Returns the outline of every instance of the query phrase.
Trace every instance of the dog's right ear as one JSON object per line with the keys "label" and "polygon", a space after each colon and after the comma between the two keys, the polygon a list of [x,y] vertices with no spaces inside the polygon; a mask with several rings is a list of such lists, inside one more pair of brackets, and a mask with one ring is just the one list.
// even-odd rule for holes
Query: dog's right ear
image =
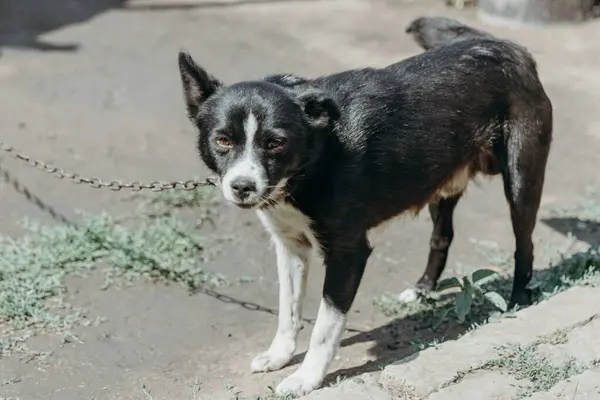
{"label": "dog's right ear", "polygon": [[193,60],[189,53],[180,51],[178,59],[180,72],[188,114],[190,118],[196,117],[200,106],[222,85],[218,80],[211,76]]}
{"label": "dog's right ear", "polygon": [[300,93],[297,98],[308,122],[312,127],[320,129],[328,127],[340,118],[341,114],[340,108],[336,102],[324,92],[313,88],[310,88]]}

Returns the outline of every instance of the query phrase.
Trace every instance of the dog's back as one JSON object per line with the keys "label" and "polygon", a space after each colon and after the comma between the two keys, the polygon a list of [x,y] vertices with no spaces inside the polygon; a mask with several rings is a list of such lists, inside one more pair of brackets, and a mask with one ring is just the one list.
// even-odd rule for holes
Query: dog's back
{"label": "dog's back", "polygon": [[[331,94],[342,109],[342,117],[338,122],[336,130],[340,148],[326,157],[332,181],[349,171],[348,165],[357,166],[352,176],[354,186],[363,180],[369,194],[359,201],[365,204],[375,201],[374,208],[386,202],[381,198],[402,199],[406,207],[418,210],[438,194],[455,194],[461,191],[473,175],[479,172],[494,174],[499,172],[494,153],[495,143],[506,141],[506,124],[516,117],[517,102],[535,104],[551,113],[550,105],[537,77],[535,62],[524,49],[511,43],[483,38],[457,41],[381,69],[370,68],[343,72],[306,82],[297,80],[294,84],[316,86]],[[372,224],[391,216],[386,212],[373,216]],[[389,214],[397,212],[399,204],[395,204]]]}

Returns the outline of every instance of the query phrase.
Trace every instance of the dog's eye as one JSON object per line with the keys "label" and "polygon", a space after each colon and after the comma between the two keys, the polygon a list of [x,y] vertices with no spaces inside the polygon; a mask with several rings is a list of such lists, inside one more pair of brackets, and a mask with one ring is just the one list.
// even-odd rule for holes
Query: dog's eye
{"label": "dog's eye", "polygon": [[271,139],[267,144],[267,146],[268,150],[275,151],[280,149],[285,143],[285,139],[281,138],[276,138],[278,139]]}
{"label": "dog's eye", "polygon": [[232,145],[230,139],[224,136],[218,136],[215,140],[218,145],[225,148],[230,148]]}

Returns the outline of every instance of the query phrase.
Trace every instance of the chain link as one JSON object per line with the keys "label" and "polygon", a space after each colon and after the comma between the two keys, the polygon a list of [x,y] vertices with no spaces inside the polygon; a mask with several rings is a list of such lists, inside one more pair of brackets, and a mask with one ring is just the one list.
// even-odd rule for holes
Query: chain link
{"label": "chain link", "polygon": [[194,190],[200,187],[211,186],[216,186],[216,180],[213,178],[208,178],[203,181],[190,180],[186,181],[173,181],[169,182],[155,181],[145,183],[136,181],[125,183],[116,180],[106,181],[99,178],[90,178],[82,176],[78,174],[65,172],[63,169],[52,166],[42,161],[36,160],[17,151],[14,147],[7,145],[0,141],[0,149],[15,158],[24,162],[28,165],[50,174],[59,179],[65,179],[77,184],[85,184],[95,188],[106,188],[113,191],[118,191],[122,189],[129,189],[133,191],[149,190],[157,192],[171,190],[178,190],[189,191]]}

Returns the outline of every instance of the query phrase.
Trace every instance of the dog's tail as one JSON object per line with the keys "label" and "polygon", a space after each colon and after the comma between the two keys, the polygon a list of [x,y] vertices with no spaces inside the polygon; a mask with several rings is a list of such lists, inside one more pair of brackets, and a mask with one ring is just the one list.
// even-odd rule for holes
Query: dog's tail
{"label": "dog's tail", "polygon": [[411,22],[407,27],[405,32],[411,35],[416,42],[424,49],[426,50],[445,45],[453,41],[480,38],[495,38],[487,33],[468,26],[456,20],[443,17],[420,17]]}

